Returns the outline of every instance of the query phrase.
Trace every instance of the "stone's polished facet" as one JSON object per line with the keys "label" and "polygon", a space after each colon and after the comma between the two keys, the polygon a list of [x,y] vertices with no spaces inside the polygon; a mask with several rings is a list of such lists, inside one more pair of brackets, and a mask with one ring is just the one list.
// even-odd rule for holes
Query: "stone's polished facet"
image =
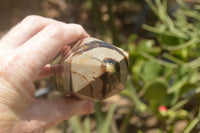
{"label": "stone's polished facet", "polygon": [[86,38],[80,41],[74,45],[71,49],[71,54],[66,56],[63,51],[63,56],[62,60],[58,64],[60,71],[54,73],[54,87],[59,91],[65,94],[70,95],[74,95],[83,98],[95,100],[103,100],[125,89],[127,80],[128,70],[128,53],[121,49],[112,45],[97,39],[89,37],[91,38]]}

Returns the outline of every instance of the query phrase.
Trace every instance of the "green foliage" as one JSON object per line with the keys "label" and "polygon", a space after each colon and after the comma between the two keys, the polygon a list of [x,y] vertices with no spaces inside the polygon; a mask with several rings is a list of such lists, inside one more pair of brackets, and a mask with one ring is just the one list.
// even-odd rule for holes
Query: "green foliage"
{"label": "green foliage", "polygon": [[[113,116],[116,106],[115,104],[112,104],[110,107],[108,112],[106,116],[101,112],[100,108],[100,104],[98,103],[96,103],[96,112],[95,112],[97,123],[95,128],[98,132],[99,133],[108,133],[112,132],[111,128],[111,124],[112,122]],[[82,124],[82,119],[81,121],[80,116],[76,116],[72,117],[69,121],[69,123],[72,127],[73,131],[73,133],[91,133],[91,129],[90,124],[91,126],[91,122],[89,118],[90,117],[86,117],[84,121],[83,121],[84,123]]]}
{"label": "green foliage", "polygon": [[[179,119],[191,119],[191,120],[184,132],[190,132],[197,124],[200,120],[199,115],[193,114],[184,109],[184,105],[189,104],[191,100],[199,96],[199,92],[200,80],[200,26],[199,10],[189,8],[183,1],[176,0],[180,7],[175,11],[171,17],[168,15],[167,6],[167,0],[155,0],[155,4],[150,0],[146,0],[151,9],[158,18],[160,20],[154,25],[156,26],[143,25],[143,28],[153,33],[155,36],[155,40],[143,39],[136,44],[134,43],[137,39],[136,35],[131,35],[127,42],[130,55],[130,64],[131,76],[132,88],[136,89],[134,96],[140,94],[140,98],[138,97],[135,104],[139,106],[146,106],[146,112],[152,112],[159,120],[165,120],[167,124],[174,122]],[[168,109],[164,113],[159,111],[159,106],[165,105]],[[194,108],[195,112],[200,112],[196,108],[197,104]],[[128,93],[132,93],[129,85]],[[172,127],[170,131],[168,132],[173,132]],[[198,1],[197,8],[200,4]],[[195,121],[192,121],[195,116]]]}
{"label": "green foliage", "polygon": [[[129,66],[130,72],[127,85],[127,89],[122,92],[121,94],[129,99],[133,105],[125,116],[122,124],[118,131],[121,133],[126,133],[127,131],[129,122],[133,112],[139,115],[142,114],[152,114],[167,128],[158,130],[157,132],[175,133],[174,124],[179,120],[184,120],[188,123],[183,131],[185,133],[189,133],[197,126],[200,121],[200,104],[197,104],[200,99],[200,16],[199,18],[200,10],[200,1],[198,0],[193,9],[181,0],[176,0],[179,6],[176,11],[169,15],[168,13],[167,0],[155,0],[155,3],[151,0],[146,0],[153,13],[157,16],[158,20],[154,26],[151,26],[144,24],[143,29],[153,34],[155,38],[149,39],[139,38],[137,35],[133,34],[128,37],[126,44],[121,46],[129,51]],[[95,118],[97,122],[96,128],[98,133],[107,133],[112,132],[111,127],[111,123],[114,113],[115,105],[111,106],[105,118],[104,114],[101,110],[101,106],[97,103],[95,114]],[[84,127],[80,126],[80,121],[78,121],[74,117],[70,122],[72,126],[80,128],[82,131],[74,131],[74,133],[89,133],[89,128],[90,120],[84,120]],[[166,107],[166,110],[160,110],[161,105],[162,106]],[[142,129],[134,132],[143,133]],[[190,104],[196,100],[195,105]],[[185,105],[190,105],[189,108]]]}
{"label": "green foliage", "polygon": [[167,84],[165,80],[160,78],[159,79],[155,79],[148,83],[147,83],[145,87],[143,88],[145,92],[144,93],[144,97],[150,102],[155,104],[159,104],[163,99],[166,95],[167,91]]}

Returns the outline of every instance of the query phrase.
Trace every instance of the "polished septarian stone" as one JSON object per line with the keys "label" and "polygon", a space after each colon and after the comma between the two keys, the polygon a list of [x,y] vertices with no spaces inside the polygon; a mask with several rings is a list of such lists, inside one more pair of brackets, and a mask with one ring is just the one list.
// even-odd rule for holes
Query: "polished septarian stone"
{"label": "polished septarian stone", "polygon": [[[70,54],[67,55],[63,54],[63,57],[61,61],[58,65],[61,72],[56,72],[54,78],[54,87],[58,90],[64,94],[69,95],[73,95],[77,96],[81,98],[96,100],[103,100],[113,95],[118,93],[126,88],[127,77],[128,73],[128,53],[121,49],[112,45],[97,39],[89,37],[91,38],[86,38],[82,40],[77,43],[70,49]],[[64,53],[69,53],[69,52],[62,52]]]}

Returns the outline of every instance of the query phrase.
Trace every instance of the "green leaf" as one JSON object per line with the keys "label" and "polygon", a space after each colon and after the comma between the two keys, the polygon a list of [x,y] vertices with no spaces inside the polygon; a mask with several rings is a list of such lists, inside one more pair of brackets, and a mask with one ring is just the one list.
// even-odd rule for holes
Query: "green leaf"
{"label": "green leaf", "polygon": [[176,46],[181,44],[185,42],[185,40],[180,38],[168,35],[162,34],[160,34],[158,40],[160,43],[161,44],[168,46]]}
{"label": "green leaf", "polygon": [[162,105],[169,106],[169,107],[174,105],[178,100],[179,99],[179,95],[176,93],[171,93],[166,95],[164,100],[162,101]]}
{"label": "green leaf", "polygon": [[131,67],[132,77],[134,80],[139,80],[142,75],[141,76],[142,67],[145,61],[143,60],[137,60],[134,64],[132,68]]}
{"label": "green leaf", "polygon": [[183,94],[194,88],[198,87],[197,86],[196,84],[186,83],[181,87],[180,95],[181,94]]}
{"label": "green leaf", "polygon": [[156,103],[157,104],[161,102],[165,97],[167,93],[167,83],[164,79],[160,78],[158,78],[154,80],[147,84],[144,88],[145,93],[144,94],[145,98],[150,102]]}
{"label": "green leaf", "polygon": [[137,49],[144,51],[150,51],[155,43],[155,42],[156,41],[152,40],[148,39],[150,40],[144,39],[140,41],[137,47]]}
{"label": "green leaf", "polygon": [[146,61],[143,66],[142,74],[143,80],[144,78],[144,81],[148,82],[148,81],[160,76],[162,71],[162,66],[154,62],[150,61]]}
{"label": "green leaf", "polygon": [[165,49],[170,50],[181,50],[188,47],[196,44],[199,40],[199,39],[195,37],[190,40],[186,42],[185,40],[176,38],[174,37],[168,37],[170,36],[166,37],[166,35],[164,39],[163,37],[160,41],[161,41],[161,44],[163,44]]}
{"label": "green leaf", "polygon": [[86,117],[84,121],[84,130],[85,128],[84,133],[91,133],[90,129],[91,130],[90,124],[91,126],[90,119],[89,117]]}

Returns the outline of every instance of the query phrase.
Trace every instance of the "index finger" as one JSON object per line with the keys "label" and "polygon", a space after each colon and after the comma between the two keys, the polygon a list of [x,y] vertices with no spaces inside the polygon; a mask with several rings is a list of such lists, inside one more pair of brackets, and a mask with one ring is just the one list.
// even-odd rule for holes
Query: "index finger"
{"label": "index finger", "polygon": [[16,48],[24,43],[40,31],[46,26],[52,23],[58,23],[58,21],[49,18],[41,17],[43,16],[30,15],[32,16],[28,16],[25,18],[18,24],[14,27],[1,39],[1,43],[0,47],[8,50],[8,49],[12,49]]}
{"label": "index finger", "polygon": [[23,45],[17,49],[19,53],[22,57],[21,62],[24,62],[21,69],[23,72],[23,68],[27,71],[26,73],[28,74],[27,76],[34,78],[31,80],[35,80],[41,71],[43,67],[51,61],[59,52],[62,48],[63,46],[68,45],[69,45],[78,41],[79,40],[89,36],[82,27],[82,26],[75,24],[68,24],[60,23],[59,25],[55,24],[51,24],[47,26],[41,31],[33,37],[30,39]]}

